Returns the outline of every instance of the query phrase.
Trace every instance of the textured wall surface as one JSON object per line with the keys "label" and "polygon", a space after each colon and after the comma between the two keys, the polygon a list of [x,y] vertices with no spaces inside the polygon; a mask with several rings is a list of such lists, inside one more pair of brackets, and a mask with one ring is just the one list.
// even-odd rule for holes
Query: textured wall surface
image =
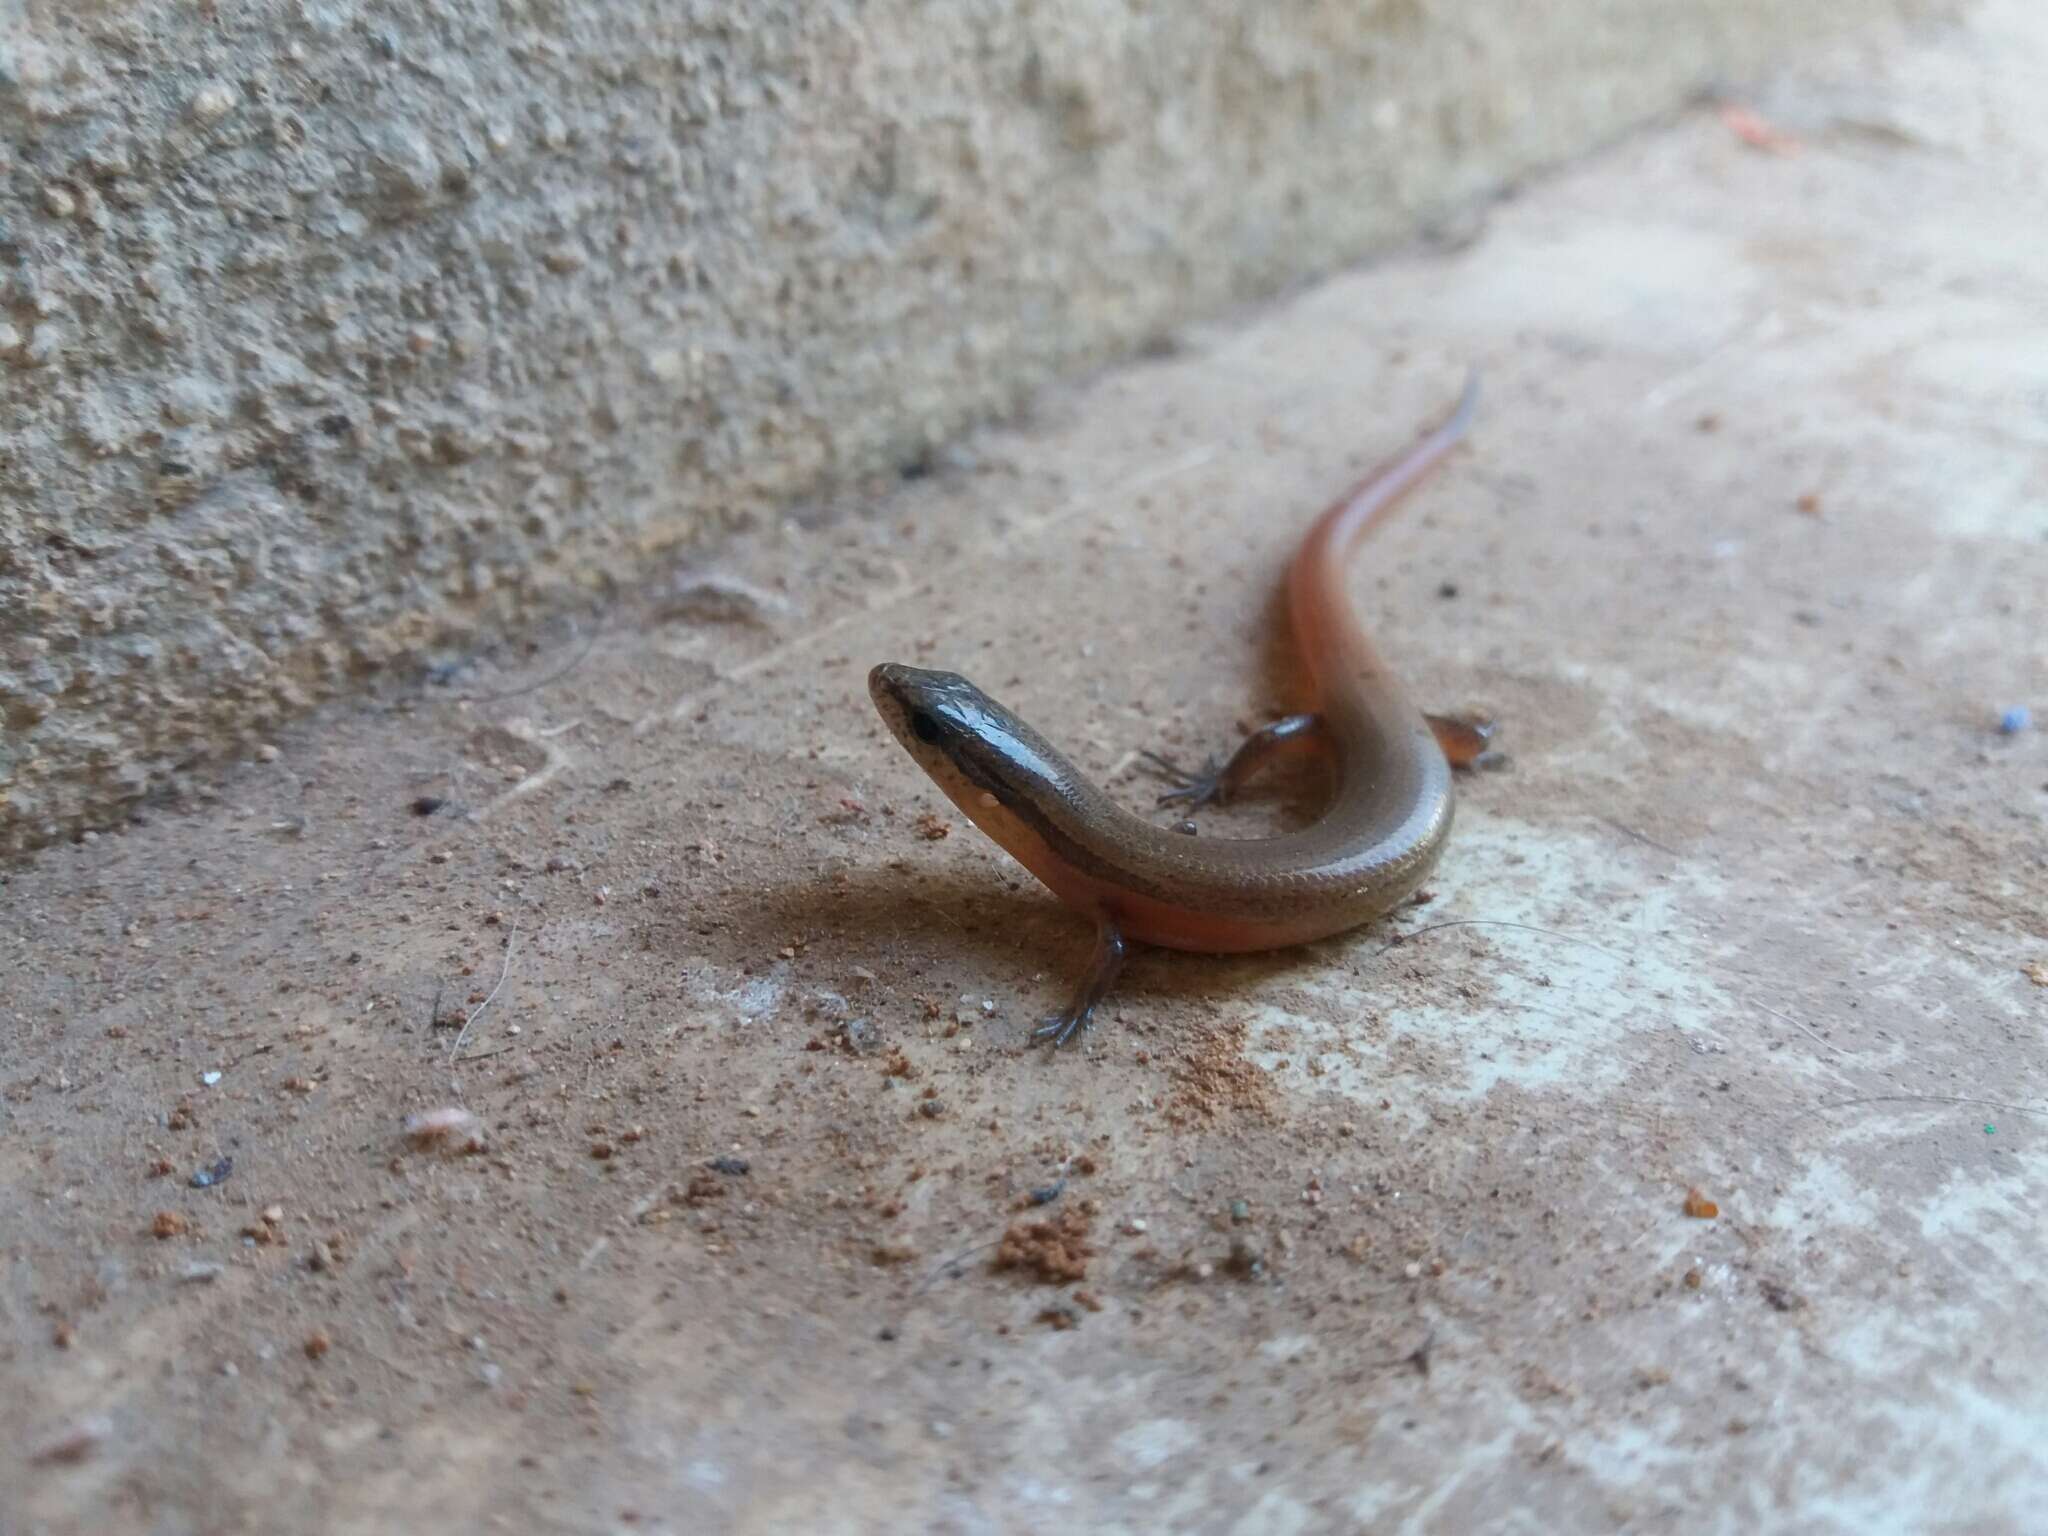
{"label": "textured wall surface", "polygon": [[661,0],[28,0],[0,3],[0,635],[0,854],[90,825],[279,718],[451,632],[509,622],[640,556],[922,452],[967,422],[1010,408],[1042,380],[1125,352],[1184,319],[1339,264],[1533,167],[1576,152],[1814,33],[1892,6],[1885,0],[1802,7],[1761,0],[1587,0],[1535,10],[1517,0],[1221,1],[1196,8],[1118,0],[728,4]]}

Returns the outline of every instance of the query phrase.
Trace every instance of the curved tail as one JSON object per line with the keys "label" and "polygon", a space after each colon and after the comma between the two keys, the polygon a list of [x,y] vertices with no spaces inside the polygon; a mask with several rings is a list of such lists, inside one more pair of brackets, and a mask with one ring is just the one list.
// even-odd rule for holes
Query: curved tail
{"label": "curved tail", "polygon": [[1289,570],[1290,607],[1300,653],[1320,698],[1328,698],[1328,682],[1337,675],[1380,672],[1377,656],[1349,599],[1345,570],[1347,555],[1466,434],[1476,415],[1479,398],[1479,372],[1473,368],[1458,402],[1445,419],[1397,458],[1365,475],[1321,515],[1304,540]]}

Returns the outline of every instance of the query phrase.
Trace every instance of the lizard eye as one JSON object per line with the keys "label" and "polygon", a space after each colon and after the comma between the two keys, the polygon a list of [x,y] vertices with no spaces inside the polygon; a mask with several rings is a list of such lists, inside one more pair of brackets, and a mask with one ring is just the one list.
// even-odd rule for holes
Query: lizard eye
{"label": "lizard eye", "polygon": [[928,744],[935,744],[940,740],[941,732],[938,722],[930,713],[920,709],[912,712],[909,721],[912,732],[919,740]]}

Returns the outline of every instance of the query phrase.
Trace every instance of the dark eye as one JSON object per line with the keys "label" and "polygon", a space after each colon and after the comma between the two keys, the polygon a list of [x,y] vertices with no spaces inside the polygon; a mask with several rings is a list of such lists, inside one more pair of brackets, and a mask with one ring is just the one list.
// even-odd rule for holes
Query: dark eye
{"label": "dark eye", "polygon": [[923,710],[914,710],[910,716],[910,724],[912,732],[919,740],[928,744],[934,744],[940,740],[941,732],[937,720],[929,713]]}

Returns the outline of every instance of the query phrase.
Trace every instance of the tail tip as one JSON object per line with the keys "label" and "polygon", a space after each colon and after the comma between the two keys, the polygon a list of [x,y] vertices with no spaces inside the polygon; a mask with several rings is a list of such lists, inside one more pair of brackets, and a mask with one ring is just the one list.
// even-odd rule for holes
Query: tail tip
{"label": "tail tip", "polygon": [[1447,424],[1448,429],[1461,433],[1469,426],[1476,415],[1481,395],[1481,371],[1477,364],[1473,364],[1468,369],[1462,392]]}

